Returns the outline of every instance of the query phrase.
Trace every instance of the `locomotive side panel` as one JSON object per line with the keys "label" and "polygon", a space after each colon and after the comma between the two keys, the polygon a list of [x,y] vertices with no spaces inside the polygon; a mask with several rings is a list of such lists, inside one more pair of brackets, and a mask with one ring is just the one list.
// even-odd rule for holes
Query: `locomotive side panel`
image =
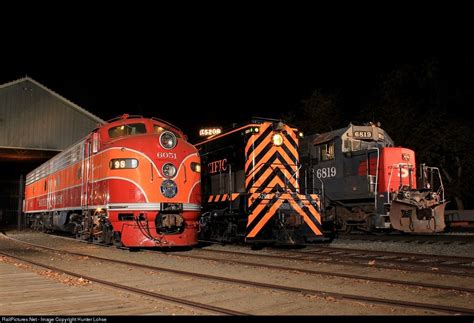
{"label": "locomotive side panel", "polygon": [[311,155],[302,159],[302,167],[304,175],[301,181],[304,192],[320,192],[324,191],[325,196],[331,200],[348,202],[374,198],[374,183],[370,181],[372,175],[375,179],[376,169],[376,151],[356,151],[348,153],[342,151],[342,142],[339,138],[334,140],[317,146]]}
{"label": "locomotive side panel", "polygon": [[47,212],[53,209],[58,210],[80,209],[80,198],[82,167],[82,163],[83,157],[82,152],[84,141],[75,145],[69,149],[59,154],[36,169],[27,176],[25,191],[25,213]]}

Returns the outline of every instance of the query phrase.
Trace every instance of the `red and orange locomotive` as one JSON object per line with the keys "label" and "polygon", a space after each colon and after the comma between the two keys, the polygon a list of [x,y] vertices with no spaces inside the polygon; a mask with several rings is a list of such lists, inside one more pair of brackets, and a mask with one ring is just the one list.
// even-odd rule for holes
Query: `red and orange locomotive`
{"label": "red and orange locomotive", "polygon": [[26,180],[24,209],[30,224],[34,229],[66,231],[74,234],[81,239],[93,239],[105,243],[113,243],[130,247],[158,247],[185,246],[197,244],[198,219],[200,212],[200,158],[196,149],[187,140],[186,136],[176,127],[164,121],[154,118],[133,117],[124,115],[100,126],[79,142],[66,149],[28,174]]}

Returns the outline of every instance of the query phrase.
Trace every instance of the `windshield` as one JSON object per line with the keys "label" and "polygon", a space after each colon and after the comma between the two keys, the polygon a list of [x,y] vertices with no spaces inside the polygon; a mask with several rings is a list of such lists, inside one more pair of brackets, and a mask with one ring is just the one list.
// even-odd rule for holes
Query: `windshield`
{"label": "windshield", "polygon": [[125,136],[129,136],[146,133],[146,129],[145,124],[141,123],[136,123],[132,124],[126,124],[110,128],[108,132],[110,138],[116,138]]}
{"label": "windshield", "polygon": [[153,124],[154,133],[159,135],[164,131],[171,131],[177,138],[181,138],[179,134],[176,132],[171,130],[155,124],[154,126]]}

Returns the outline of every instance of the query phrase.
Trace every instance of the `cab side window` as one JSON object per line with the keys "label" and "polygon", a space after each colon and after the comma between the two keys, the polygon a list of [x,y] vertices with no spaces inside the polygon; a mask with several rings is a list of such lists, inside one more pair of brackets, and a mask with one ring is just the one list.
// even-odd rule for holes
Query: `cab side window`
{"label": "cab side window", "polygon": [[146,131],[145,124],[140,123],[136,123],[134,124],[125,124],[111,128],[108,131],[109,137],[113,139],[116,138],[125,136],[129,136],[146,133]]}
{"label": "cab side window", "polygon": [[320,150],[319,159],[320,161],[333,160],[334,158],[334,142],[329,142],[331,143],[324,144],[320,146]]}

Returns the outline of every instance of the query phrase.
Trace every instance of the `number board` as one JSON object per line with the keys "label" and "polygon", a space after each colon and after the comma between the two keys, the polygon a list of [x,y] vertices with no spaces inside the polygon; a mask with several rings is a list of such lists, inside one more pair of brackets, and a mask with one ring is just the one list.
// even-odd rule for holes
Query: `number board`
{"label": "number board", "polygon": [[334,167],[327,167],[321,168],[316,170],[316,174],[317,178],[328,178],[335,177],[337,173],[336,167],[332,166]]}
{"label": "number board", "polygon": [[372,132],[370,131],[354,131],[354,138],[372,138]]}

